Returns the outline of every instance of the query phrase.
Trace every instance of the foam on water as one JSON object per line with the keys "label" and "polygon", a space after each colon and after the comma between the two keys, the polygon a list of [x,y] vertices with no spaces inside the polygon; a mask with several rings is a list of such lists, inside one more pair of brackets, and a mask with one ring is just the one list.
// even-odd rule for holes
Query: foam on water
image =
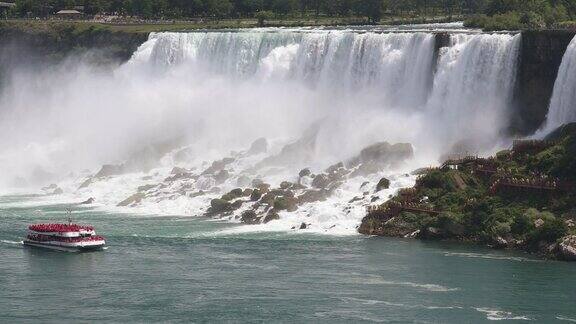
{"label": "foam on water", "polygon": [[496,309],[486,308],[475,308],[476,311],[486,314],[486,318],[489,320],[493,321],[508,320],[514,320],[531,321],[532,319],[527,316],[519,315],[514,315],[513,313]]}

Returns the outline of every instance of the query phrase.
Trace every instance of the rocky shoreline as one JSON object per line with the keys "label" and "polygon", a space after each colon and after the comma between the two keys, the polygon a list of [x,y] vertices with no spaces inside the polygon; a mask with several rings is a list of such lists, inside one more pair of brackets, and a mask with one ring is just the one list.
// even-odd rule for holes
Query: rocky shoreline
{"label": "rocky shoreline", "polygon": [[447,160],[441,167],[422,170],[414,188],[401,189],[392,199],[375,208],[371,208],[359,227],[359,233],[369,235],[437,240],[445,240],[475,242],[495,248],[522,250],[548,258],[572,261],[576,260],[576,206],[574,202],[576,197],[576,124],[570,124],[560,128],[541,141],[537,140],[515,141],[513,149],[500,152],[489,158],[481,158],[474,156],[457,156]]}

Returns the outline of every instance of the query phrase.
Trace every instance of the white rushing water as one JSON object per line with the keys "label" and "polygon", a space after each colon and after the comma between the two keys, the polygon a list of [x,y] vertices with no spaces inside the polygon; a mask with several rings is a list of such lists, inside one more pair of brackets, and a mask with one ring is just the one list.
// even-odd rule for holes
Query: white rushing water
{"label": "white rushing water", "polygon": [[551,100],[546,122],[541,133],[545,135],[549,132],[564,124],[576,121],[576,108],[574,103],[576,102],[576,38],[574,38],[569,45],[565,53],[555,82],[553,94]]}
{"label": "white rushing water", "polygon": [[[412,143],[416,158],[399,167],[348,180],[326,201],[305,206],[276,222],[261,226],[270,229],[284,230],[313,217],[320,231],[351,232],[363,216],[366,200],[353,204],[347,202],[367,190],[372,191],[377,181],[384,175],[392,180],[391,188],[379,194],[381,199],[413,183],[414,178],[402,175],[418,167],[436,164],[441,155],[450,152],[488,153],[509,139],[501,134],[507,125],[514,82],[520,35],[494,34],[452,34],[449,46],[435,53],[435,34],[422,32],[362,33],[344,30],[267,30],[227,32],[155,33],[136,51],[130,61],[111,72],[103,71],[74,57],[59,66],[43,70],[18,69],[0,96],[0,167],[7,172],[0,173],[0,187],[25,186],[38,189],[41,184],[56,182],[66,190],[64,196],[45,198],[50,201],[67,201],[94,197],[101,207],[112,207],[135,191],[138,186],[162,182],[174,165],[194,169],[199,173],[215,160],[230,156],[236,157],[230,169],[231,178],[219,185],[222,193],[195,197],[174,194],[183,188],[172,184],[154,198],[146,199],[133,209],[121,207],[122,211],[167,214],[201,215],[211,199],[237,186],[242,176],[259,177],[275,186],[284,180],[297,181],[298,170],[309,166],[316,173],[337,162],[349,160],[367,146],[381,141]],[[80,190],[77,186],[104,163],[121,163],[150,145],[157,147],[159,142],[172,143],[166,151],[154,149],[162,158],[154,164],[125,175],[107,178]],[[310,143],[273,167],[263,166],[261,161],[280,152],[284,145],[303,138]],[[249,156],[238,153],[259,137],[265,137],[270,144],[267,152]],[[215,180],[202,177],[194,181],[193,188],[211,189]],[[185,157],[175,152],[186,146]]]}

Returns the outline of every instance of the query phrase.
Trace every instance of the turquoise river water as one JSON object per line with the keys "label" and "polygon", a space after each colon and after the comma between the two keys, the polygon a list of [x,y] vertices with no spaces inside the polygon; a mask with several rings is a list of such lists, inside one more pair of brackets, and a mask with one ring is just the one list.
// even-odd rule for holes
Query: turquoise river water
{"label": "turquoise river water", "polygon": [[93,224],[107,239],[108,247],[105,251],[80,254],[25,248],[20,244],[28,224],[41,221],[62,221],[66,205],[25,206],[34,197],[6,196],[0,199],[0,323],[25,322],[92,322],[96,320],[114,322],[366,322],[479,323],[493,321],[563,323],[576,322],[576,264],[540,260],[524,254],[491,250],[475,246],[356,236],[337,236],[285,233],[220,234],[221,230],[240,225],[216,222],[196,217],[159,217],[106,213],[85,209],[73,215],[76,222]]}

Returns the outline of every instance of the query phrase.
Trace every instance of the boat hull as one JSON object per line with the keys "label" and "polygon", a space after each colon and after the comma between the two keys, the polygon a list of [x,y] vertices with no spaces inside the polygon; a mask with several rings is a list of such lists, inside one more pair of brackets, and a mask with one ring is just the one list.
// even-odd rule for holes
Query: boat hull
{"label": "boat hull", "polygon": [[47,242],[37,242],[26,240],[22,242],[26,246],[37,248],[40,248],[53,250],[71,252],[86,252],[103,250],[105,244],[93,245],[79,246],[81,245],[71,246],[66,246],[54,244]]}

